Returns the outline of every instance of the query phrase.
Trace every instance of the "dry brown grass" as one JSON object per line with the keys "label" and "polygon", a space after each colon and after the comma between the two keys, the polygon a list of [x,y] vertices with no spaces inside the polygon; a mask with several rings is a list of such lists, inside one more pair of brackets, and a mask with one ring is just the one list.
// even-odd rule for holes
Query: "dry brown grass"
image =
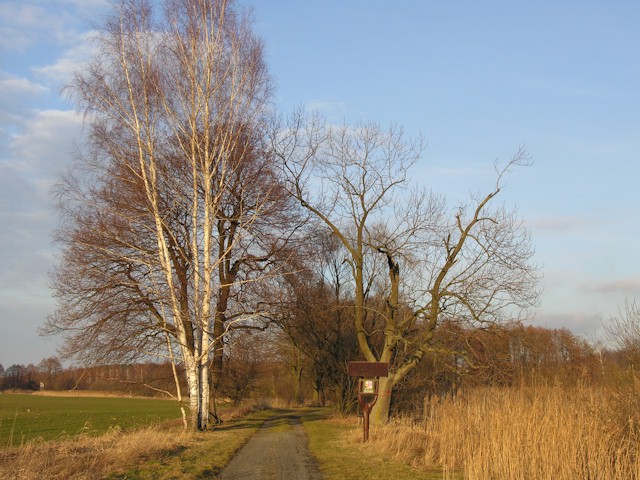
{"label": "dry brown grass", "polygon": [[177,424],[174,428],[152,427],[124,433],[116,429],[98,437],[81,436],[54,442],[30,442],[19,447],[8,448],[0,450],[0,479],[28,480],[45,478],[52,479],[93,479],[102,478],[115,470],[134,466],[143,459],[162,454],[189,444],[192,440],[193,434],[183,432]]}
{"label": "dry brown grass", "polygon": [[18,391],[15,393],[28,393],[35,396],[58,397],[77,397],[100,398],[108,397],[119,398],[142,398],[146,399],[149,398],[166,399],[172,401],[176,401],[166,396],[161,396],[153,397],[138,395],[132,395],[126,392],[112,391],[76,390],[41,390],[30,392]]}
{"label": "dry brown grass", "polygon": [[184,431],[180,420],[126,432],[115,428],[98,437],[83,435],[52,441],[29,441],[17,447],[0,448],[0,480],[39,480],[45,478],[49,480],[123,478],[160,479],[194,478],[202,474],[206,476],[220,470],[229,460],[234,453],[251,435],[262,421],[261,405],[245,404],[225,409],[225,424],[233,428],[200,432]]}
{"label": "dry brown grass", "polygon": [[566,390],[558,388],[521,389],[488,389],[475,391],[467,397],[450,398],[433,405],[429,416],[419,422],[407,419],[392,421],[387,426],[372,428],[371,447],[381,453],[389,454],[410,464],[425,467],[440,465],[444,467],[446,478],[453,478],[463,472],[465,478],[502,480],[535,479],[573,480],[577,479],[624,480],[640,479],[640,417],[636,391],[622,393],[609,389],[584,389]]}

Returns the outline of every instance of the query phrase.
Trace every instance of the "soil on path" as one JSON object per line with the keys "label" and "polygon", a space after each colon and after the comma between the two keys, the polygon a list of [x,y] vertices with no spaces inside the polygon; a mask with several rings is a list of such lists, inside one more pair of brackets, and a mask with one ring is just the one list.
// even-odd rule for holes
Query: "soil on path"
{"label": "soil on path", "polygon": [[258,431],[237,454],[222,472],[220,478],[224,480],[241,480],[245,479],[268,480],[276,479],[317,480],[323,479],[316,462],[309,452],[307,444],[307,439],[302,426],[301,419],[302,414],[294,411],[286,411],[279,415],[268,419]]}

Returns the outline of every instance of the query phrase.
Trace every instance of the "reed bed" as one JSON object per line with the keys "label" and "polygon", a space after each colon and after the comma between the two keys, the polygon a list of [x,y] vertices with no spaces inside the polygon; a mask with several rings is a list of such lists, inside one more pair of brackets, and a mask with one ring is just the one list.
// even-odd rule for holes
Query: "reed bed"
{"label": "reed bed", "polygon": [[372,428],[370,447],[382,454],[398,458],[412,465],[427,468],[438,465],[444,468],[444,478],[456,478],[504,480],[544,479],[563,480],[587,479],[610,480],[617,479],[640,480],[640,413],[636,391],[621,392],[611,389],[582,388],[570,389],[544,387],[532,389],[478,389],[467,395],[426,402],[424,419],[397,419],[384,426]]}

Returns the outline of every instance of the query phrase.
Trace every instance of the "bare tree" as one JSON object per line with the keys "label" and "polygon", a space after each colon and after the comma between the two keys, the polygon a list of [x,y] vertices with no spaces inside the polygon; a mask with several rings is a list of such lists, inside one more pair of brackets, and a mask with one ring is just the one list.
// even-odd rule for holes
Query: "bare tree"
{"label": "bare tree", "polygon": [[38,365],[38,370],[41,375],[47,389],[54,389],[54,384],[55,378],[62,373],[63,367],[61,361],[57,357],[53,356],[42,360]]}
{"label": "bare tree", "polygon": [[604,326],[605,332],[610,345],[624,355],[632,368],[640,364],[640,304],[634,299],[625,299],[624,305],[618,309],[618,315],[610,319]]}
{"label": "bare tree", "polygon": [[263,138],[269,109],[270,89],[269,77],[262,59],[262,44],[252,33],[249,20],[225,0],[165,0],[161,13],[153,10],[154,2],[143,0],[118,0],[97,38],[98,54],[87,68],[79,72],[69,88],[73,99],[84,110],[89,127],[87,145],[80,160],[81,175],[69,175],[61,182],[59,190],[64,221],[56,237],[63,247],[62,259],[52,278],[58,298],[58,311],[48,319],[45,331],[65,334],[66,355],[89,355],[94,362],[159,354],[184,367],[189,391],[190,422],[193,428],[207,429],[213,364],[214,387],[220,378],[224,334],[236,325],[251,326],[262,314],[252,293],[252,286],[276,272],[273,257],[286,241],[281,234],[292,219],[291,205],[265,152]]}
{"label": "bare tree", "polygon": [[[528,234],[516,216],[503,208],[490,209],[493,198],[501,191],[504,175],[512,167],[529,163],[522,149],[502,168],[498,169],[495,187],[490,193],[472,198],[470,204],[459,208],[449,215],[442,197],[417,190],[410,191],[409,171],[422,155],[421,143],[406,138],[400,128],[393,126],[385,131],[373,123],[337,128],[325,126],[319,117],[308,118],[299,113],[293,116],[291,122],[272,134],[272,144],[287,176],[291,194],[330,229],[347,250],[346,261],[350,264],[354,297],[354,325],[360,351],[366,360],[390,363],[390,375],[380,381],[380,394],[372,415],[372,421],[380,422],[388,417],[392,389],[414,369],[427,352],[439,348],[434,339],[435,328],[445,320],[481,324],[520,316],[537,301],[536,276]],[[381,270],[380,257],[386,266]]]}
{"label": "bare tree", "polygon": [[[356,357],[357,347],[352,324],[352,292],[343,291],[347,272],[343,261],[344,248],[331,232],[321,229],[314,233],[312,242],[307,247],[309,251],[304,258],[297,257],[300,264],[295,268],[293,273],[282,278],[283,298],[279,300],[278,307],[280,313],[277,323],[284,333],[292,348],[294,372],[301,382],[302,367],[306,368],[311,379],[316,402],[325,405],[325,389],[333,390],[337,410],[345,414],[353,404],[356,383],[347,374],[348,362]],[[294,392],[299,392],[301,387],[295,387]]]}

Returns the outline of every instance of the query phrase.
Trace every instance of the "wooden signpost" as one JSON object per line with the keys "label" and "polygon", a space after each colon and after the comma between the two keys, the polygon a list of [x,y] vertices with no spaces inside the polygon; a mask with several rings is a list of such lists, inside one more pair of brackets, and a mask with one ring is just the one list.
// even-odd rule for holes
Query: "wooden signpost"
{"label": "wooden signpost", "polygon": [[350,362],[348,366],[348,375],[360,377],[358,384],[358,399],[359,405],[363,413],[363,442],[366,443],[369,437],[369,415],[378,398],[378,391],[379,377],[388,377],[388,363],[382,362]]}

